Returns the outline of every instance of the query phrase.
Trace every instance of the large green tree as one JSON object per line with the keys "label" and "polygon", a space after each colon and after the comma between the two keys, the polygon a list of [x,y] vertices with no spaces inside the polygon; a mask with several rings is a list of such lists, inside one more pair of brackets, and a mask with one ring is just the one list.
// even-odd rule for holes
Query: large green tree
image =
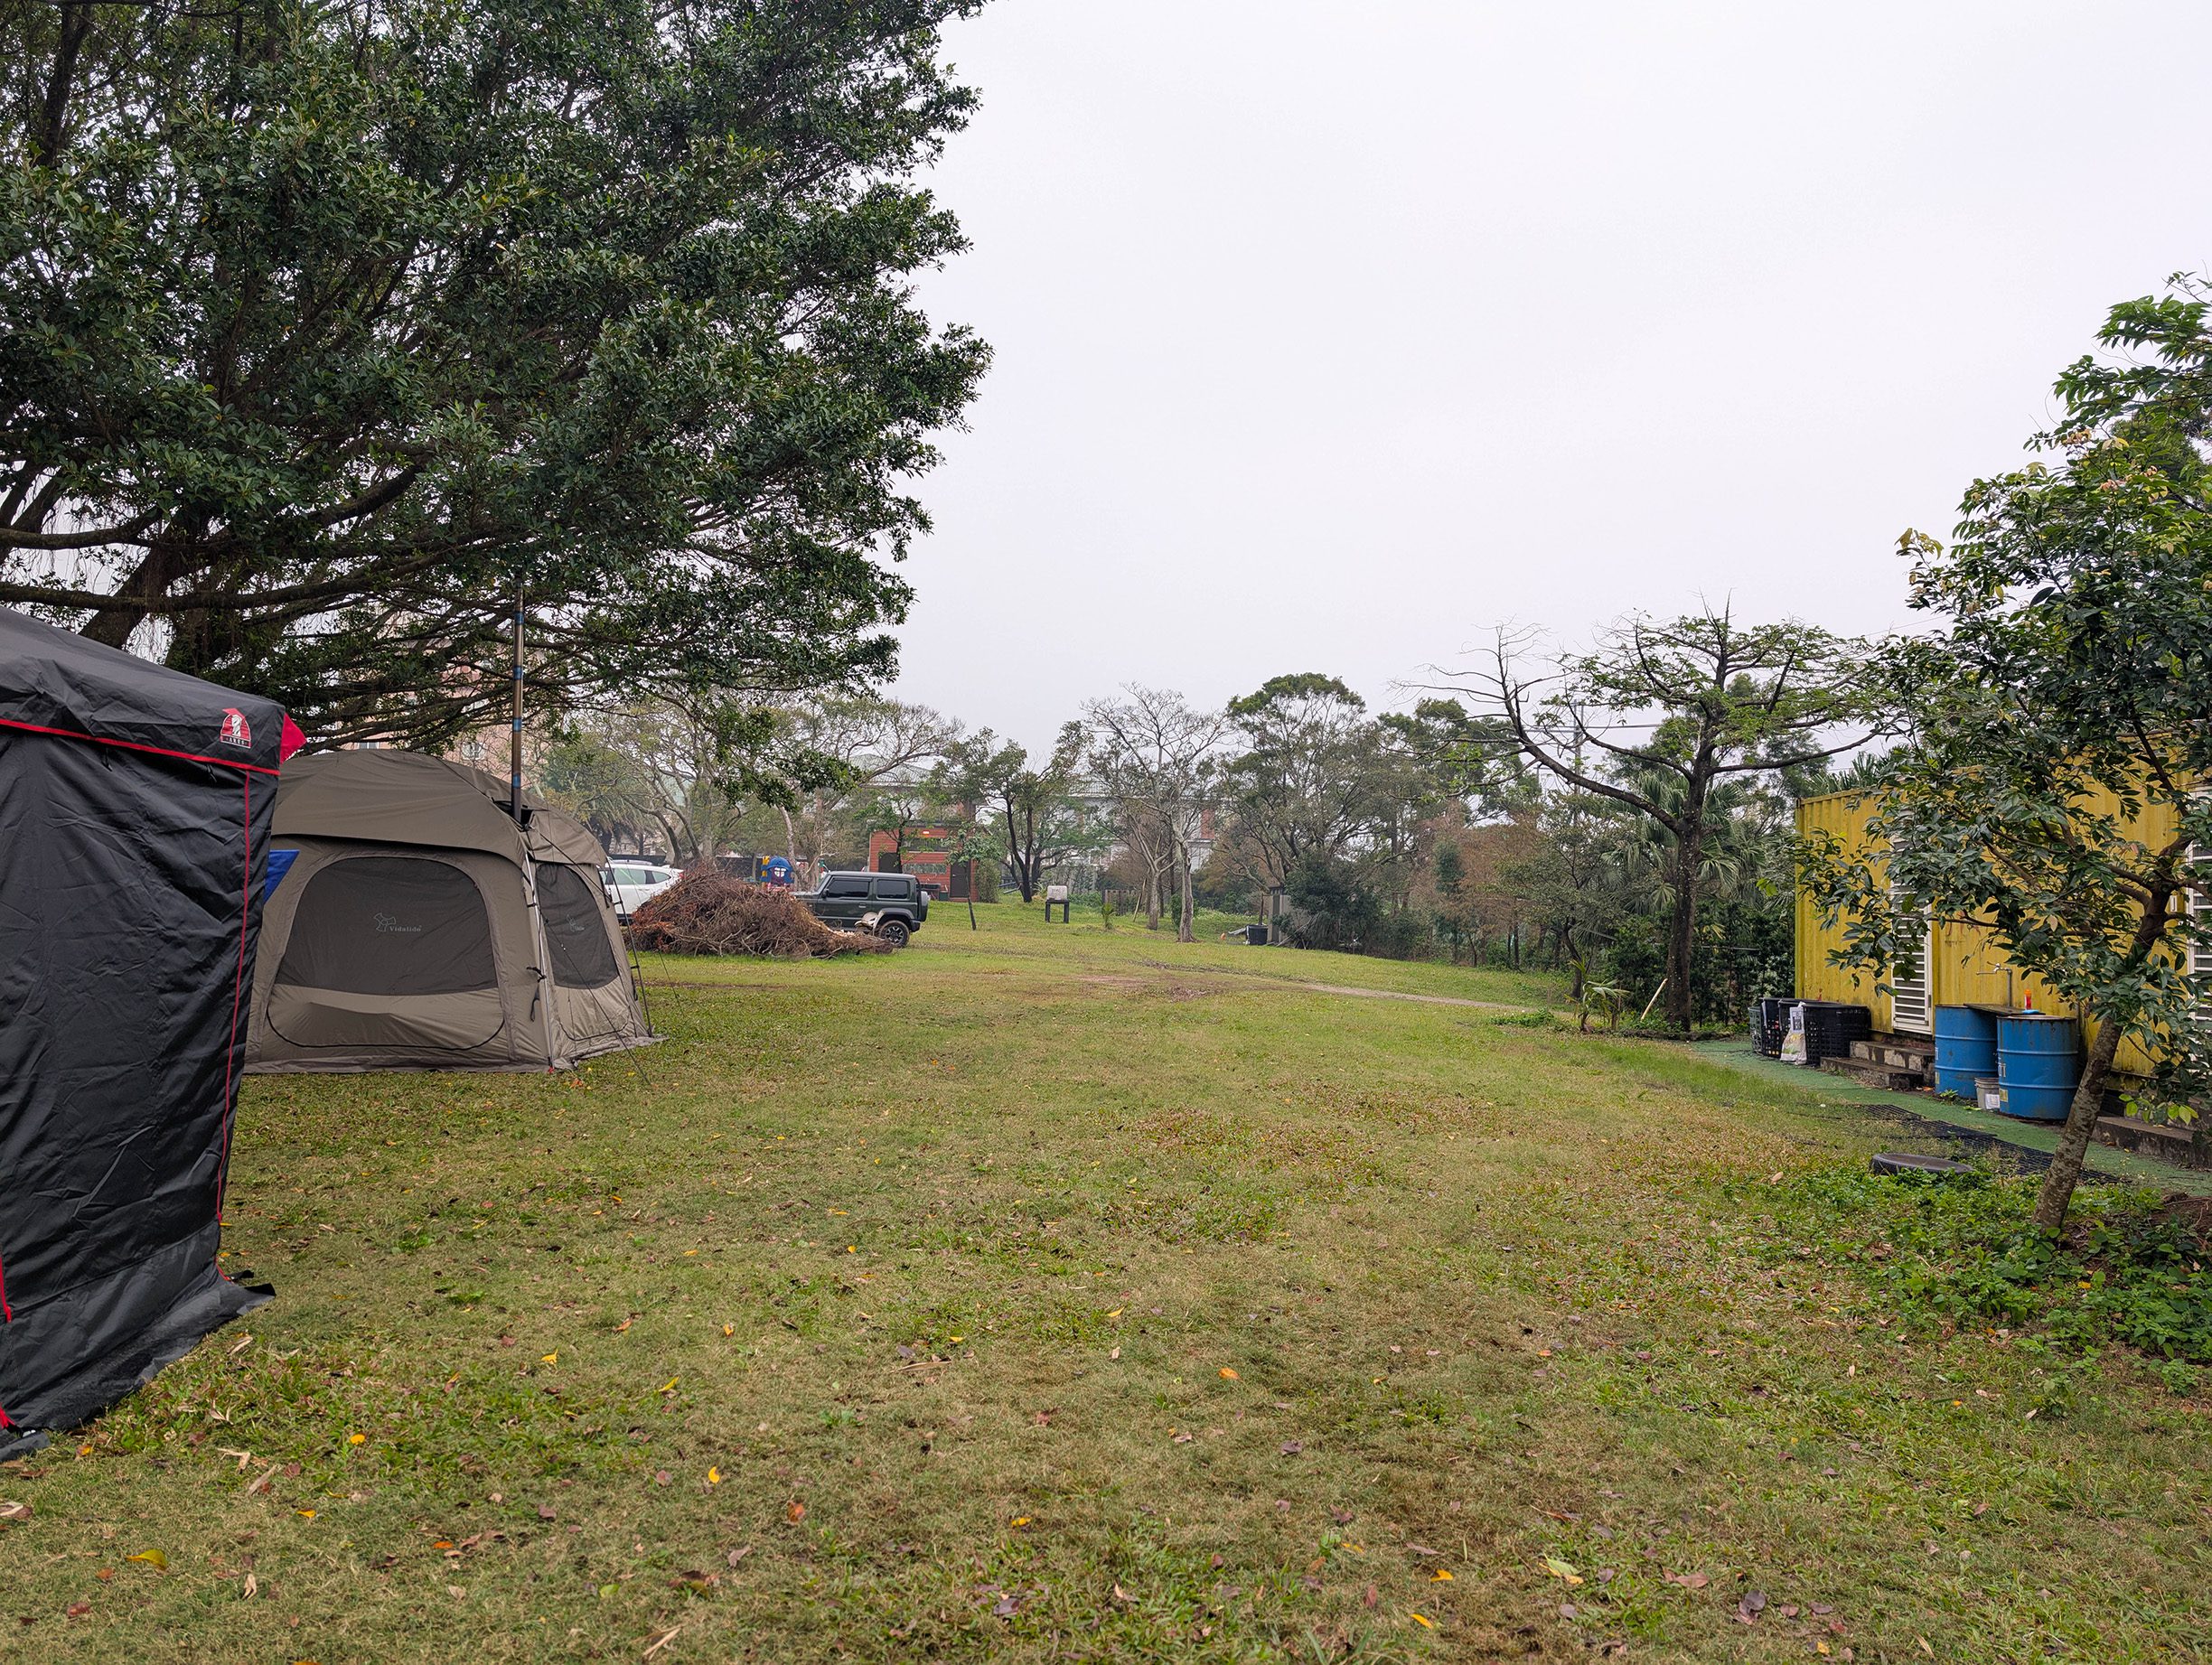
{"label": "large green tree", "polygon": [[2047,1233],[2061,1229],[2123,1038],[2136,1038],[2159,1060],[2157,1093],[2178,1102],[2212,1087],[2212,1034],[2191,966],[2211,949],[2212,871],[2195,856],[2212,843],[2212,337],[2205,285],[2183,280],[2172,294],[2114,308],[2099,339],[2125,360],[2081,360],[2057,384],[2065,422],[2037,443],[2048,460],[1973,484],[1951,547],[1908,533],[1913,604],[1946,621],[1931,637],[1891,645],[1897,705],[1913,718],[1909,743],[1886,761],[1865,852],[1817,843],[1805,853],[1808,884],[1828,912],[1847,921],[1845,959],[1885,968],[1910,951],[1928,914],[1983,924],[2012,965],[2036,976],[2097,1024],[2034,1218]]}
{"label": "large green tree", "polygon": [[980,0],[21,0],[0,12],[0,597],[288,704],[320,743],[362,736],[434,745],[498,712],[508,613],[519,592],[532,609],[531,698],[552,708],[594,693],[814,688],[886,674],[909,591],[888,567],[926,520],[907,486],[973,392],[988,353],[965,330],[935,330],[916,305],[910,277],[961,248],[956,221],[911,181],[973,106],[940,61],[939,26]]}

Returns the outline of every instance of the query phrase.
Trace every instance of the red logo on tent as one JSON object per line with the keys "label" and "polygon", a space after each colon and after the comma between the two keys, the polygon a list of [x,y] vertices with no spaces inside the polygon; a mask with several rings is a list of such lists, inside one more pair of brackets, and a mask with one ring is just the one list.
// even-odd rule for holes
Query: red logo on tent
{"label": "red logo on tent", "polygon": [[238,708],[227,708],[217,737],[220,744],[241,749],[251,749],[250,729],[247,719]]}

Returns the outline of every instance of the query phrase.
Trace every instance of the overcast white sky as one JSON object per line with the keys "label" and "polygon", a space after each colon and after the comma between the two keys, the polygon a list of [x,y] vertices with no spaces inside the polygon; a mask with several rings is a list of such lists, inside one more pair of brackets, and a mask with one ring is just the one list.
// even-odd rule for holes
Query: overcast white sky
{"label": "overcast white sky", "polygon": [[1894,538],[1908,524],[1947,535],[1963,486],[2009,463],[2052,413],[2048,388],[2115,302],[2207,262],[2204,65],[2212,60],[2212,8],[2200,4],[1576,4],[1411,0],[999,0],[950,34],[950,55],[984,102],[933,179],[975,248],[925,288],[933,315],[977,326],[998,351],[980,398],[923,490],[937,528],[904,568],[918,590],[897,692],[1039,744],[1085,699],[1134,678],[1217,703],[1283,671],[1333,671],[1378,703],[1508,621],[1577,634],[1630,607],[1669,613],[1730,595],[1740,612],[1873,632],[1907,621]]}

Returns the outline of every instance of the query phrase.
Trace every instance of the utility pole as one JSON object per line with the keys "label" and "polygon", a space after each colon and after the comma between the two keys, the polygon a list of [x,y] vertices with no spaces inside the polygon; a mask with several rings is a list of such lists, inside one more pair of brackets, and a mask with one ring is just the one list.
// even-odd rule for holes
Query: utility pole
{"label": "utility pole", "polygon": [[523,697],[523,661],[525,622],[523,592],[518,584],[513,617],[513,649],[511,740],[511,814],[518,828],[522,824],[524,811],[522,787]]}

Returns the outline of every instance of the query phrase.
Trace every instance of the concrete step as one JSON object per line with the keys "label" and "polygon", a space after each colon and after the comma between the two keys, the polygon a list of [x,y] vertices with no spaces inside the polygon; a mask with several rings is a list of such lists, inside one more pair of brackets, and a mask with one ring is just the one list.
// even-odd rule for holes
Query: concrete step
{"label": "concrete step", "polygon": [[2098,1140],[2107,1146],[2170,1162],[2182,1167],[2199,1168],[2212,1167],[2212,1131],[2201,1133],[2194,1127],[2149,1123],[2121,1116],[2100,1116],[2095,1132]]}
{"label": "concrete step", "polygon": [[1856,1060],[1897,1070],[1926,1073],[1933,1071],[1935,1050],[1933,1041],[1924,1037],[1907,1035],[1878,1035],[1867,1040],[1854,1041],[1851,1044],[1851,1055]]}
{"label": "concrete step", "polygon": [[1832,1057],[1822,1060],[1822,1071],[1883,1091],[1917,1091],[1926,1087],[1929,1078],[1920,1071],[1897,1068],[1888,1063],[1858,1057]]}

